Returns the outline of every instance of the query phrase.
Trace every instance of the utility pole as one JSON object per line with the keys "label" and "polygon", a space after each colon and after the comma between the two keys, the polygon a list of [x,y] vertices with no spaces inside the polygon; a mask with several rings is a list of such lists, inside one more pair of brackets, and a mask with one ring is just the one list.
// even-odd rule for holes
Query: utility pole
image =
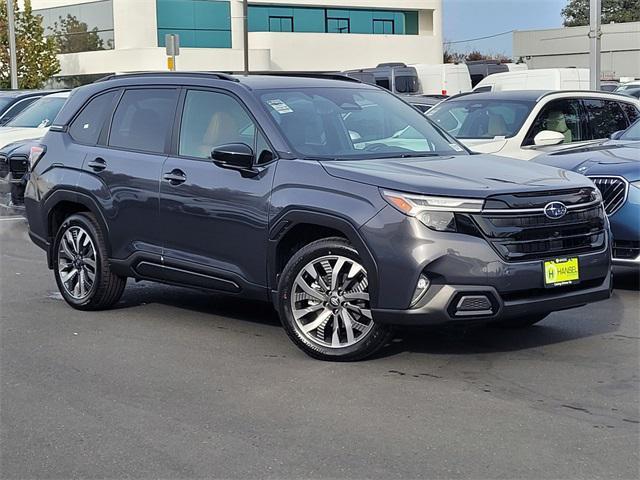
{"label": "utility pole", "polygon": [[243,43],[244,65],[244,74],[245,76],[249,74],[249,47],[248,43],[249,39],[248,30],[248,0],[243,0]]}
{"label": "utility pole", "polygon": [[7,8],[7,16],[9,40],[10,58],[10,65],[11,87],[13,89],[18,89],[17,61],[16,50],[15,25],[14,10],[14,5],[13,0],[6,0]]}
{"label": "utility pole", "polygon": [[600,90],[601,72],[601,38],[602,34],[601,27],[601,14],[602,0],[590,0],[590,29],[589,33],[590,43],[590,86],[591,90]]}

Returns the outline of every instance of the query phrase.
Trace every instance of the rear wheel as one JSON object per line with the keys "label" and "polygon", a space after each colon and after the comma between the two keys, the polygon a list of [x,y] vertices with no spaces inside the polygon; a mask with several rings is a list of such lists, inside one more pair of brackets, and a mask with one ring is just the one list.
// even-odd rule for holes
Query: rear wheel
{"label": "rear wheel", "polygon": [[282,323],[287,333],[297,346],[314,358],[336,361],[351,361],[364,358],[374,353],[390,339],[391,327],[375,323],[371,315],[368,275],[356,251],[344,238],[328,238],[311,243],[293,255],[283,271],[279,285],[279,309]]}
{"label": "rear wheel", "polygon": [[545,314],[530,315],[492,323],[489,325],[504,329],[520,329],[529,327],[534,325],[546,318],[550,313],[543,313]]}
{"label": "rear wheel", "polygon": [[126,278],[115,275],[110,269],[109,265],[105,240],[100,226],[93,215],[89,213],[79,213],[68,217],[59,228],[54,245],[54,257],[55,261],[54,272],[57,284],[60,292],[69,305],[80,310],[95,310],[106,309],[118,302],[126,285]]}

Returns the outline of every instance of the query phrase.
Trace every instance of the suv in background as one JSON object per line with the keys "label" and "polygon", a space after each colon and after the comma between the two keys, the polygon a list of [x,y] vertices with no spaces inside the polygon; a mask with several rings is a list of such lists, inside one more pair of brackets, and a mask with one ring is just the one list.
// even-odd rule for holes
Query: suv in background
{"label": "suv in background", "polygon": [[59,92],[54,90],[4,90],[0,92],[0,126],[3,126],[35,101],[47,95]]}
{"label": "suv in background", "polygon": [[607,139],[614,132],[627,129],[640,115],[640,102],[630,97],[602,92],[580,91],[556,91],[515,90],[487,93],[470,93],[452,97],[429,110],[427,116],[439,126],[455,137],[473,151],[526,160],[530,160],[542,154],[586,144],[596,140]]}
{"label": "suv in background", "polygon": [[526,327],[541,320],[550,313],[610,297],[610,247],[608,226],[598,191],[586,177],[555,168],[472,154],[414,109],[384,89],[347,79],[183,73],[119,75],[76,90],[39,146],[32,147],[25,201],[31,239],[44,249],[63,298],[74,308],[85,310],[107,309],[119,301],[128,276],[273,302],[289,337],[310,356],[330,360],[355,360],[371,354],[388,342],[395,324],[497,323],[506,327]]}

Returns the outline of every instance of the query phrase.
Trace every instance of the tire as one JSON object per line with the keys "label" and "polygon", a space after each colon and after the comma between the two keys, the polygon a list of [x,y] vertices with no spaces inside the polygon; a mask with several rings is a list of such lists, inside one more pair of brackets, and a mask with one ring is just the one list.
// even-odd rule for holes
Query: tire
{"label": "tire", "polygon": [[80,310],[101,310],[109,308],[119,301],[126,285],[126,277],[121,277],[112,273],[108,261],[106,244],[103,232],[93,214],[84,212],[68,216],[58,230],[54,243],[54,275],[60,292],[67,303],[74,308]]}
{"label": "tire", "polygon": [[550,313],[543,313],[545,314],[532,315],[524,316],[517,318],[510,319],[492,323],[490,325],[498,328],[505,329],[521,329],[530,327],[546,318]]}
{"label": "tire", "polygon": [[391,327],[375,323],[371,317],[367,271],[362,265],[358,253],[345,238],[334,237],[316,241],[307,245],[298,251],[290,258],[281,275],[278,287],[278,295],[280,318],[286,333],[297,346],[312,358],[328,361],[356,361],[372,355],[389,341],[392,333]]}

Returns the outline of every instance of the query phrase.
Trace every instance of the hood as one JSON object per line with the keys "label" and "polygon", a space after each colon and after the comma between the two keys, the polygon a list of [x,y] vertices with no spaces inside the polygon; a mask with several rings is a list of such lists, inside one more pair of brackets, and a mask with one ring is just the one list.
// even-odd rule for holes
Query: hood
{"label": "hood", "polygon": [[471,150],[475,152],[491,154],[492,153],[497,153],[501,151],[507,143],[507,139],[503,137],[498,138],[490,139],[457,139],[462,143]]}
{"label": "hood", "polygon": [[625,177],[630,181],[640,180],[640,142],[631,142],[609,141],[594,146],[569,150],[536,158],[533,162],[574,171],[587,176],[600,175],[616,175]]}
{"label": "hood", "polygon": [[540,165],[522,161],[486,155],[462,155],[464,156],[425,157],[402,159],[386,159],[342,161],[322,161],[323,168],[332,176],[389,189],[411,193],[478,198],[483,198],[495,194],[585,187],[593,184],[582,175],[557,168]]}
{"label": "hood", "polygon": [[48,130],[48,128],[18,128],[4,127],[0,129],[0,149],[10,143],[22,140],[41,138]]}

